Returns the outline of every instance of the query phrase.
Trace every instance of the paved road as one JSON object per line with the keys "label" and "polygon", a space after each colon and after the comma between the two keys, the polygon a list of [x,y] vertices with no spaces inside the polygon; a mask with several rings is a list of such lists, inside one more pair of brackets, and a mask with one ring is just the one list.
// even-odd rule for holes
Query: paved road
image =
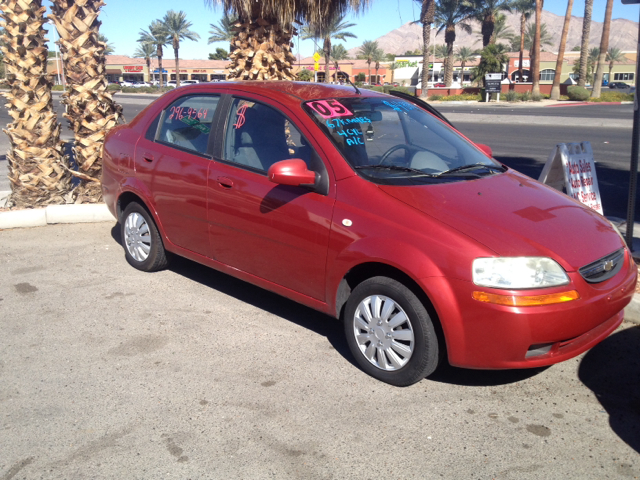
{"label": "paved road", "polygon": [[0,479],[167,479],[236,478],[321,479],[410,478],[511,479],[570,478],[591,479],[640,477],[640,356],[640,328],[627,324],[586,355],[546,369],[508,372],[474,371],[445,367],[429,379],[402,390],[373,380],[354,366],[338,322],[284,299],[188,261],[177,261],[169,271],[146,275],[128,266],[110,222],[0,231],[0,432]]}
{"label": "paved road", "polygon": [[603,105],[540,107],[510,106],[509,104],[494,107],[488,106],[478,106],[471,104],[448,105],[447,103],[441,103],[437,105],[438,110],[442,111],[445,115],[450,112],[487,115],[503,115],[508,114],[534,116],[575,118],[573,119],[585,118],[622,119],[631,121],[633,116],[633,105]]}

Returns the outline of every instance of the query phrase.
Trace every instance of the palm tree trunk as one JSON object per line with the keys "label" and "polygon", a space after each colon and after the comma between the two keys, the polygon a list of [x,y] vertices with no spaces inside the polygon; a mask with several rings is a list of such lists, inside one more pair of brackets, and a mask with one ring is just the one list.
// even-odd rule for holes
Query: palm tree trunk
{"label": "palm tree trunk", "polygon": [[380,82],[378,74],[379,68],[379,64],[380,63],[376,62],[375,69],[376,80],[376,84],[380,83]]}
{"label": "palm tree trunk", "polygon": [[9,136],[10,146],[7,156],[10,182],[12,191],[8,205],[18,207],[31,207],[50,204],[62,204],[71,188],[71,178],[60,138],[60,126],[53,108],[51,93],[53,76],[47,74],[48,50],[43,25],[46,21],[44,14],[46,10],[42,5],[42,0],[6,0],[1,3],[2,17],[5,21],[5,40],[2,48],[10,91],[2,95],[8,100],[7,107],[12,120],[4,131]]}
{"label": "palm tree trunk", "polygon": [[495,43],[493,36],[495,21],[494,15],[491,14],[484,17],[481,27],[481,31],[483,38],[483,48],[491,43]]}
{"label": "palm tree trunk", "polygon": [[447,57],[445,65],[445,77],[444,79],[446,87],[451,87],[453,79],[454,50],[454,43],[456,38],[455,25],[447,25],[445,32],[445,42],[447,46]]}
{"label": "palm tree trunk", "polygon": [[292,67],[295,63],[295,57],[291,52],[291,37],[298,33],[292,25],[282,27],[276,18],[260,18],[260,3],[254,2],[252,19],[240,19],[237,27],[233,27],[236,35],[232,43],[236,49],[230,54],[231,64],[229,70],[228,79],[243,80],[295,80],[295,76],[292,71]]}
{"label": "palm tree trunk", "polygon": [[524,12],[521,16],[521,34],[520,39],[519,62],[519,82],[523,83],[523,64],[524,48],[525,38],[526,20]]}
{"label": "palm tree trunk", "polygon": [[163,50],[162,45],[158,45],[157,50],[157,54],[159,70],[159,87],[162,88],[164,84],[163,71],[163,62],[162,64]]}
{"label": "palm tree trunk", "polygon": [[608,79],[608,83],[611,83],[613,79],[612,76],[612,71],[614,66],[614,62],[612,61],[610,61],[609,64],[609,72],[608,70],[609,75]]}
{"label": "palm tree trunk", "polygon": [[431,26],[434,19],[436,3],[435,0],[422,0],[422,5],[420,19],[421,24],[422,22],[423,52],[423,62],[421,78],[421,93],[420,98],[427,99],[428,95],[429,63],[429,50],[430,44]]}
{"label": "palm tree trunk", "polygon": [[76,190],[79,202],[99,202],[102,197],[100,182],[102,167],[101,151],[106,133],[117,124],[123,108],[114,102],[111,94],[107,89],[105,58],[105,44],[98,41],[99,25],[98,16],[101,8],[105,3],[101,0],[53,0],[50,17],[54,22],[60,37],[60,46],[65,68],[65,75],[68,80],[68,90],[62,95],[62,102],[66,107],[66,117],[75,135],[75,144],[73,150],[78,169],[73,174],[83,180]]}
{"label": "palm tree trunk", "polygon": [[367,64],[368,62],[368,82],[370,86],[372,84],[371,77],[371,73],[370,75],[371,70],[371,66],[370,68],[371,63],[368,59]]}
{"label": "palm tree trunk", "polygon": [[609,46],[609,39],[613,4],[613,0],[608,0],[606,6],[604,23],[600,46],[600,50],[597,68],[597,70],[594,81],[592,95],[593,98],[600,98],[602,81],[606,60],[607,51]]}
{"label": "palm tree trunk", "polygon": [[583,21],[582,41],[580,59],[580,71],[579,75],[578,86],[584,87],[586,86],[588,62],[589,50],[589,39],[593,4],[593,0],[585,0],[585,11]]}
{"label": "palm tree trunk", "polygon": [[[330,83],[330,76],[329,74],[330,70],[329,65],[330,67],[331,46],[331,42],[329,37],[325,37],[323,44],[323,52],[325,59],[325,76],[324,83]],[[337,71],[336,74],[337,76]]]}
{"label": "palm tree trunk", "polygon": [[180,87],[180,78],[179,57],[179,41],[176,37],[173,40],[173,45],[175,61],[176,71],[176,88]]}
{"label": "palm tree trunk", "polygon": [[544,0],[536,0],[535,4],[536,6],[535,14],[536,26],[533,49],[534,57],[531,71],[532,79],[532,95],[540,95],[540,52],[541,48],[540,41],[541,31],[542,11]]}
{"label": "palm tree trunk", "polygon": [[560,77],[561,77],[566,44],[569,29],[572,10],[573,0],[568,0],[568,3],[561,38],[557,60],[554,79],[551,92],[551,100],[559,100],[560,96]]}

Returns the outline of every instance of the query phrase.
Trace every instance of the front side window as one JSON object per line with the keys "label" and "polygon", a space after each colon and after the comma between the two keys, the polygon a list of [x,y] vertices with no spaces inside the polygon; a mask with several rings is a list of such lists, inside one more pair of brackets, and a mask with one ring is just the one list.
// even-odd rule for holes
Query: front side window
{"label": "front side window", "polygon": [[379,183],[409,184],[427,182],[438,183],[446,181],[457,181],[502,172],[505,168],[485,155],[474,145],[452,128],[412,103],[396,98],[349,97],[337,99],[314,100],[305,103],[304,108],[331,140],[351,166],[366,178]]}
{"label": "front side window", "polygon": [[159,130],[156,139],[161,142],[165,143],[201,154],[206,154],[209,136],[215,111],[220,97],[208,95],[183,96],[171,104],[164,112]]}
{"label": "front side window", "polygon": [[309,168],[313,169],[312,149],[307,141],[299,131],[283,114],[271,107],[261,103],[246,99],[236,98],[232,104],[227,122],[227,127],[224,152],[224,160],[266,172],[270,166],[279,161],[294,158],[299,158],[306,162]]}

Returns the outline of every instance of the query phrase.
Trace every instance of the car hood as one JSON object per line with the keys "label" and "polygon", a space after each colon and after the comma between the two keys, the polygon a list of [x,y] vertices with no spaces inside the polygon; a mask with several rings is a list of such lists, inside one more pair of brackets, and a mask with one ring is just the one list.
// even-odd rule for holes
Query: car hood
{"label": "car hood", "polygon": [[568,271],[573,271],[621,248],[624,244],[621,238],[607,220],[596,212],[563,194],[524,175],[509,171],[505,173],[485,177],[475,180],[423,186],[380,186],[381,190],[391,196],[450,226],[474,239],[501,256],[542,256],[554,258]]}

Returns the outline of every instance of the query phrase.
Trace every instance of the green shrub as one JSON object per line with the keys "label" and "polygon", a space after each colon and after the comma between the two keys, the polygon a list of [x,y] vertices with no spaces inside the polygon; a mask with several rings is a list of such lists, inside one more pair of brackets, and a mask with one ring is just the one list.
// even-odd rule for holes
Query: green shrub
{"label": "green shrub", "polygon": [[122,87],[118,84],[109,84],[107,88],[108,91],[117,91],[121,90]]}
{"label": "green shrub", "polygon": [[459,95],[454,95],[444,96],[441,101],[480,101],[480,99],[479,95],[475,94],[457,94]]}
{"label": "green shrub", "polygon": [[534,102],[540,102],[542,99],[542,95],[538,93],[531,95],[531,100]]}
{"label": "green shrub", "polygon": [[517,92],[513,91],[508,91],[505,95],[505,97],[506,101],[511,102],[516,102],[519,100],[519,96]]}
{"label": "green shrub", "polygon": [[586,88],[578,86],[568,86],[567,92],[569,99],[573,101],[584,101],[588,100],[590,96],[590,92]]}
{"label": "green shrub", "polygon": [[519,100],[523,102],[527,102],[531,100],[531,93],[530,91],[526,91],[519,94]]}
{"label": "green shrub", "polygon": [[63,85],[56,85],[52,86],[52,91],[63,91],[64,89]]}
{"label": "green shrub", "polygon": [[427,100],[432,101],[442,101],[444,97],[441,95],[433,95],[427,98],[429,99]]}
{"label": "green shrub", "polygon": [[590,98],[590,101],[595,102],[625,102],[634,100],[633,94],[629,94],[622,92],[613,92],[605,91],[601,93],[600,98]]}

